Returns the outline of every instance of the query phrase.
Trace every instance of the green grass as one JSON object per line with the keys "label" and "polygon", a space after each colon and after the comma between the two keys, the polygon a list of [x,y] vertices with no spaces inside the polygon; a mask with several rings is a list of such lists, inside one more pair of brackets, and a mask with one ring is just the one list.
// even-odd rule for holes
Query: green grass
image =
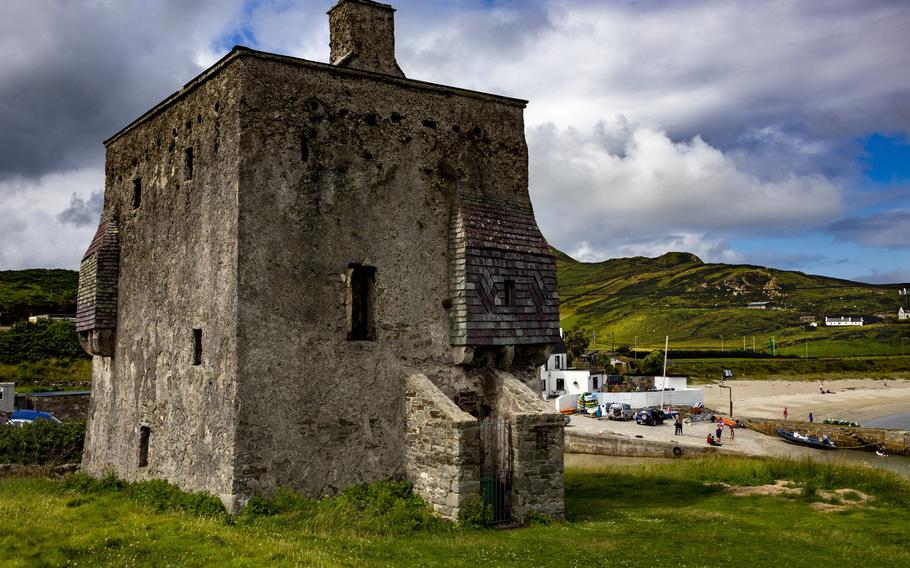
{"label": "green grass", "polygon": [[[0,564],[7,566],[211,566],[298,565],[343,566],[603,566],[815,566],[832,563],[842,566],[905,565],[910,559],[905,543],[910,524],[910,487],[905,479],[877,470],[808,462],[721,457],[660,464],[566,471],[567,521],[554,523],[538,522],[527,528],[504,531],[460,528],[429,516],[425,505],[400,484],[384,483],[348,490],[332,500],[314,501],[283,491],[270,500],[259,500],[245,513],[233,519],[203,504],[216,503],[206,495],[193,502],[162,483],[129,485],[112,479],[93,481],[80,476],[69,482],[27,478],[0,480],[0,517],[5,521],[0,536]],[[821,489],[850,488],[876,497],[870,504],[835,513],[820,513],[810,506]],[[727,494],[719,483],[750,485],[772,483],[781,478],[805,489],[794,497],[766,496],[738,497]]]}
{"label": "green grass", "polygon": [[17,392],[23,393],[39,390],[67,390],[89,388],[91,379],[91,360],[79,359],[67,359],[49,358],[36,361],[24,361],[16,364],[0,363],[0,382],[15,382]]}
{"label": "green grass", "polygon": [[688,376],[693,383],[708,382],[719,380],[724,369],[732,370],[736,379],[762,380],[769,379],[810,380],[831,380],[853,378],[890,379],[910,377],[910,356],[893,357],[811,358],[806,360],[785,358],[753,359],[722,358],[710,359],[687,359],[673,360],[671,351],[669,373]]}

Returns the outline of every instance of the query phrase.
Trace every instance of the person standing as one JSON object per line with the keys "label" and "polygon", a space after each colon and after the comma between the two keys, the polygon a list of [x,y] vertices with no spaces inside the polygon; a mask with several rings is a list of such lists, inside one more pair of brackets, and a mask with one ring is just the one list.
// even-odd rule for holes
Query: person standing
{"label": "person standing", "polygon": [[788,414],[788,409],[785,405],[783,412],[784,421],[788,419],[789,412]]}
{"label": "person standing", "polygon": [[808,416],[808,421],[811,423],[813,423],[814,419],[813,413],[811,411]]}
{"label": "person standing", "polygon": [[731,441],[735,441],[735,429],[734,424],[728,424],[729,428]]}
{"label": "person standing", "polygon": [[682,419],[681,414],[677,414],[674,421],[675,429],[675,435],[683,435],[683,423]]}
{"label": "person standing", "polygon": [[718,442],[720,441],[723,430],[723,423],[722,421],[718,421],[715,433],[716,434],[716,438]]}

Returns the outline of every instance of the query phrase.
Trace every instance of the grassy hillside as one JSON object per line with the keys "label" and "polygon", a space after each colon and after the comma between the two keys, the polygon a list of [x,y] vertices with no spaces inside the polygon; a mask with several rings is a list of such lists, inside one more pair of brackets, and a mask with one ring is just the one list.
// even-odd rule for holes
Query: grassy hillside
{"label": "grassy hillside", "polygon": [[14,271],[0,271],[0,324],[5,325],[26,319],[31,315],[51,313],[74,313],[78,280],[78,272],[72,270],[52,269],[31,269]]}
{"label": "grassy hillside", "polygon": [[[910,354],[910,325],[900,324],[894,319],[901,300],[896,286],[878,286],[756,266],[705,263],[690,253],[669,253],[656,258],[635,257],[610,260],[598,263],[581,263],[556,250],[563,328],[583,326],[596,331],[597,347],[609,347],[612,339],[614,347],[636,345],[640,347],[662,347],[664,336],[669,335],[674,348],[720,350],[722,346],[726,351],[752,349],[754,336],[756,350],[768,351],[768,337],[775,336],[783,354],[803,356],[808,347],[809,357],[836,355],[888,355],[901,353],[901,336],[905,336],[905,351]],[[814,331],[806,330],[800,320],[800,316],[813,316],[822,322],[825,316],[860,316],[875,320],[879,314],[889,318],[860,327],[832,328],[821,325]],[[771,301],[779,310],[746,310],[748,302]]]}

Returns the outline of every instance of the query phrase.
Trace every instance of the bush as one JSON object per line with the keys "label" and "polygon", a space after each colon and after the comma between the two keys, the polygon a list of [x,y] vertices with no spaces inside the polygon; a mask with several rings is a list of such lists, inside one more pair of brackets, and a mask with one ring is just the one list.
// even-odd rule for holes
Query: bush
{"label": "bush", "polygon": [[225,515],[225,511],[221,502],[218,498],[206,492],[186,492],[162,480],[152,480],[130,483],[109,474],[101,478],[96,478],[80,473],[69,477],[63,484],[64,491],[73,493],[86,494],[116,492],[122,493],[134,502],[150,507],[157,512],[180,511],[203,517],[216,517]]}
{"label": "bush", "polygon": [[74,323],[69,321],[41,321],[35,324],[31,324],[22,322],[14,324],[9,331],[0,334],[0,363],[20,363],[26,361],[36,361],[48,358],[79,359],[88,359],[89,355],[80,347]]}
{"label": "bush", "polygon": [[489,526],[493,523],[494,517],[493,507],[487,503],[477,494],[468,498],[459,510],[459,525],[470,528],[484,528]]}
{"label": "bush", "polygon": [[0,425],[0,463],[35,464],[56,464],[77,462],[81,461],[85,432],[85,422],[69,422],[60,424],[42,421],[18,427]]}

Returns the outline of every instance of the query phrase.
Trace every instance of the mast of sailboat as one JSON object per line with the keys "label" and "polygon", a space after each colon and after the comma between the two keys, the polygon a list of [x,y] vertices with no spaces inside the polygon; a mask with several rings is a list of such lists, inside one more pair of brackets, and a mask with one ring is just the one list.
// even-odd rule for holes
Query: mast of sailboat
{"label": "mast of sailboat", "polygon": [[665,336],[665,355],[664,359],[663,370],[661,394],[661,409],[663,409],[664,403],[664,392],[666,388],[666,376],[667,364],[668,342],[668,336]]}

